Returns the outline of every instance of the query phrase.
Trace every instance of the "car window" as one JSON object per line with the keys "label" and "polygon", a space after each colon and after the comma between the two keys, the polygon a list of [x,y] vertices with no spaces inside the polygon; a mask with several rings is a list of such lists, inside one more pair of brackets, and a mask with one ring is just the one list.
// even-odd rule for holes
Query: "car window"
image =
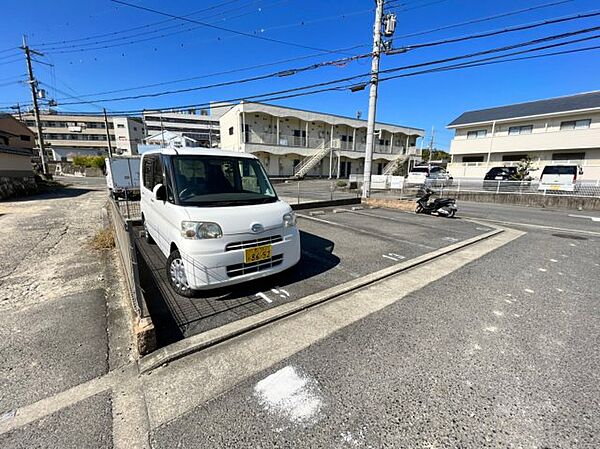
{"label": "car window", "polygon": [[546,166],[543,170],[542,175],[571,175],[573,176],[577,174],[577,166]]}
{"label": "car window", "polygon": [[154,186],[153,181],[153,164],[154,156],[145,156],[143,163],[143,184],[147,189],[152,190]]}

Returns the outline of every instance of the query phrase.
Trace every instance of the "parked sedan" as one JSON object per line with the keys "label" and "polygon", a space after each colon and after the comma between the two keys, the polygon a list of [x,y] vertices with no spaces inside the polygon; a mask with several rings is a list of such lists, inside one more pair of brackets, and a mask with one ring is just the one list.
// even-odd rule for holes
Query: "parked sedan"
{"label": "parked sedan", "polygon": [[499,191],[506,192],[519,191],[523,186],[523,182],[519,182],[517,178],[517,167],[493,167],[484,175],[483,189],[487,191]]}
{"label": "parked sedan", "polygon": [[414,166],[407,176],[406,183],[410,185],[421,185],[438,186],[436,187],[451,185],[453,180],[452,176],[443,168],[438,166]]}

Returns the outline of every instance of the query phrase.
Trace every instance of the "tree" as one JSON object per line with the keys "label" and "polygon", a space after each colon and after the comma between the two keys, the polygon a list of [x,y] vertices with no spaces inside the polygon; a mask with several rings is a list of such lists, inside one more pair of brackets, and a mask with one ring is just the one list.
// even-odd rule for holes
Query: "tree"
{"label": "tree", "polygon": [[429,161],[434,160],[440,160],[450,162],[451,158],[450,154],[442,150],[434,149],[431,153],[431,158],[429,149],[424,149],[423,148],[421,157],[425,160]]}
{"label": "tree", "polygon": [[532,160],[528,155],[526,157],[520,160],[517,166],[517,172],[513,176],[513,180],[523,181],[527,181],[533,179],[529,176],[529,172],[531,169],[533,164]]}

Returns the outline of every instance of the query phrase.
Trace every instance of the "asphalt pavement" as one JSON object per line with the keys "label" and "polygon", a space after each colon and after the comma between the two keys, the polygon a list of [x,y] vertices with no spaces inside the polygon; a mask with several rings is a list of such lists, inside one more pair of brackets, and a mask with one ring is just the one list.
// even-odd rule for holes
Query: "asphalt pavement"
{"label": "asphalt pavement", "polygon": [[[578,229],[600,231],[598,223],[579,221],[566,232],[522,226],[528,233],[411,294],[259,372],[229,390],[152,430],[152,447],[391,447],[422,448],[445,447],[478,448],[592,448],[600,446],[600,359],[597,348],[600,325],[596,279],[600,277],[600,236],[578,234]],[[462,207],[465,214],[485,214],[527,224],[528,210],[486,211],[485,205]],[[532,222],[559,228],[570,223],[569,211],[533,211]]]}
{"label": "asphalt pavement", "polygon": [[158,345],[162,346],[293,301],[389,267],[401,261],[408,261],[426,253],[487,232],[490,228],[464,220],[450,220],[389,210],[374,209],[352,210],[350,206],[303,211],[298,213],[298,225],[300,229],[302,253],[300,262],[292,269],[281,274],[231,288],[220,289],[194,298],[188,298],[175,294],[169,286],[165,271],[166,259],[155,244],[149,244],[141,237],[136,240],[140,255],[140,270],[142,287],[157,330]]}

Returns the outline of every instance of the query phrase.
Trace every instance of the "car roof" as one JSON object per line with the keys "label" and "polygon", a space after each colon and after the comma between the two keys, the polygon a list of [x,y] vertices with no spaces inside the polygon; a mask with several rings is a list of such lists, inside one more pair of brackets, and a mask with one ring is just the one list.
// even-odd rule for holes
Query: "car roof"
{"label": "car roof", "polygon": [[143,153],[142,156],[153,154],[174,155],[193,155],[210,156],[233,157],[239,157],[243,158],[258,159],[254,155],[246,153],[233,151],[228,151],[212,148],[183,148],[163,147],[165,148],[154,149]]}

